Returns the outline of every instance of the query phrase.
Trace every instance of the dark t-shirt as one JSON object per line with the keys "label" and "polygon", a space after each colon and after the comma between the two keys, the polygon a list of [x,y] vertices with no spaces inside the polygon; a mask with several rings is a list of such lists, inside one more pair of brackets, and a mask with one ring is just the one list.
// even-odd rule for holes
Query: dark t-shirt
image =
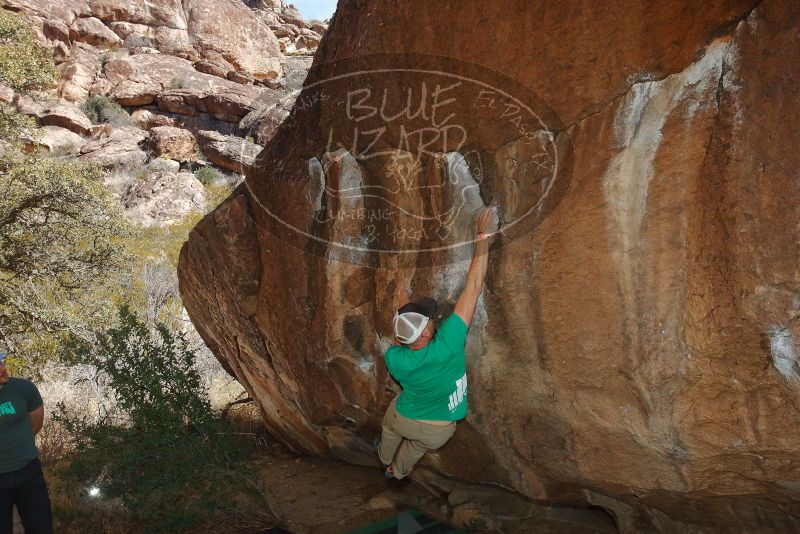
{"label": "dark t-shirt", "polygon": [[405,417],[419,420],[454,421],[464,418],[467,414],[467,383],[465,357],[465,346],[468,327],[460,316],[453,313],[441,324],[430,343],[416,351],[405,345],[390,347],[385,354],[385,359],[389,372],[401,385],[403,389],[396,404],[397,411]]}
{"label": "dark t-shirt", "polygon": [[34,384],[28,380],[12,377],[0,390],[0,474],[20,469],[39,456],[36,446],[30,420],[29,413],[41,406],[43,402],[38,390]]}

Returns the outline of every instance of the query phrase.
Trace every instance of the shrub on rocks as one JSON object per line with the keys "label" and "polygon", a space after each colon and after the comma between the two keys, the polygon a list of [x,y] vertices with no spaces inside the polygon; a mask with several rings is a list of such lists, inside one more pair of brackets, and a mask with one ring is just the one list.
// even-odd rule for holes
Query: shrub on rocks
{"label": "shrub on rocks", "polygon": [[110,124],[118,127],[130,125],[130,117],[123,107],[112,100],[105,96],[98,95],[90,97],[83,105],[83,111],[92,122],[94,124]]}
{"label": "shrub on rocks", "polygon": [[201,167],[194,172],[195,177],[205,186],[209,185],[219,178],[219,173],[213,168],[209,166]]}

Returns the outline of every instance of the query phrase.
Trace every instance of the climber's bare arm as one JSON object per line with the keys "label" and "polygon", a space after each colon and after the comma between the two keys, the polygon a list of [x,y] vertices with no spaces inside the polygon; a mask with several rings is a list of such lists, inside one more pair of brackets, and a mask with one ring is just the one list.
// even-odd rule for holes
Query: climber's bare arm
{"label": "climber's bare arm", "polygon": [[[474,255],[467,274],[465,286],[455,306],[454,313],[458,314],[468,327],[471,323],[483,285],[488,266],[488,260],[489,238],[476,240]],[[476,219],[476,230],[478,234],[487,232],[494,216],[495,208],[482,208],[478,213]]]}

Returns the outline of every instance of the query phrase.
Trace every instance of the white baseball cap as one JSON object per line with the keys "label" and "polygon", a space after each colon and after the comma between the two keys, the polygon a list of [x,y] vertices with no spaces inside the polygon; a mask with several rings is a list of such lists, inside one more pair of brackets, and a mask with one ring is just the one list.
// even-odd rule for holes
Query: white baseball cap
{"label": "white baseball cap", "polygon": [[417,340],[428,324],[429,318],[425,315],[415,312],[406,312],[401,314],[395,313],[393,320],[393,328],[396,336],[403,344],[412,344]]}

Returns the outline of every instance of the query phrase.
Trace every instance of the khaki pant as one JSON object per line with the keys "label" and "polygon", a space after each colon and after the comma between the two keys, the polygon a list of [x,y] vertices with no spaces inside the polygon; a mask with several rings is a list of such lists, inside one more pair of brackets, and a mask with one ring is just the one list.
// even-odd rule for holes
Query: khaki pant
{"label": "khaki pant", "polygon": [[440,448],[453,436],[456,426],[455,421],[445,426],[434,425],[407,418],[399,414],[396,409],[397,396],[389,406],[383,420],[381,441],[378,451],[379,457],[384,465],[392,464],[395,477],[399,479],[408,475],[414,466],[423,456],[427,450]]}

